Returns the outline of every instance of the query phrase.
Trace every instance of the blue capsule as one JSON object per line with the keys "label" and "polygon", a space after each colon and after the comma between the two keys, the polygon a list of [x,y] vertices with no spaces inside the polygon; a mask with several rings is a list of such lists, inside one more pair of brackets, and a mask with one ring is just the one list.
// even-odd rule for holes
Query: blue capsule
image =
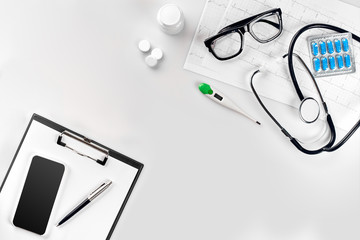
{"label": "blue capsule", "polygon": [[344,67],[343,59],[341,55],[337,55],[336,58],[339,70],[340,69]]}
{"label": "blue capsule", "polygon": [[326,45],[324,41],[319,41],[320,48],[320,52],[322,55],[326,54]]}
{"label": "blue capsule", "polygon": [[349,46],[348,41],[346,38],[343,38],[341,39],[343,47],[343,51],[347,52],[349,50]]}
{"label": "blue capsule", "polygon": [[334,70],[336,66],[335,62],[335,58],[333,56],[329,56],[329,65],[331,70]]}
{"label": "blue capsule", "polygon": [[322,70],[326,71],[328,68],[328,63],[327,58],[323,57],[321,59]]}
{"label": "blue capsule", "polygon": [[340,53],[341,51],[341,44],[340,40],[336,39],[334,41],[335,45],[335,49],[337,53]]}
{"label": "blue capsule", "polygon": [[344,54],[345,65],[347,68],[351,67],[351,64],[350,55],[346,54],[345,56]]}
{"label": "blue capsule", "polygon": [[313,57],[313,61],[314,69],[317,73],[320,69],[320,59],[315,57],[314,59]]}
{"label": "blue capsule", "polygon": [[318,44],[316,42],[312,42],[311,44],[312,50],[312,54],[315,56],[317,56],[319,51],[318,48]]}
{"label": "blue capsule", "polygon": [[334,49],[332,41],[328,40],[326,41],[328,52],[328,53],[332,54],[334,51]]}

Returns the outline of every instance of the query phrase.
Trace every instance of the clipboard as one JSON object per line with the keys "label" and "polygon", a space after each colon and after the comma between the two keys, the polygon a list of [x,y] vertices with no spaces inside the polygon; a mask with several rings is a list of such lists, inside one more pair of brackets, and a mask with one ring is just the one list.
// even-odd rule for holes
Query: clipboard
{"label": "clipboard", "polygon": [[[61,240],[86,239],[109,240],[137,181],[144,165],[128,157],[84,136],[39,115],[33,114],[0,188],[0,239],[8,240],[13,239],[42,240],[40,239]],[[65,173],[57,197],[55,201],[45,235],[38,235],[14,226],[12,222],[29,166],[33,155],[39,155],[61,163],[65,165]],[[82,199],[96,186],[100,184],[105,178],[113,181],[112,188],[92,205],[79,214],[62,227],[56,228],[57,222]]]}

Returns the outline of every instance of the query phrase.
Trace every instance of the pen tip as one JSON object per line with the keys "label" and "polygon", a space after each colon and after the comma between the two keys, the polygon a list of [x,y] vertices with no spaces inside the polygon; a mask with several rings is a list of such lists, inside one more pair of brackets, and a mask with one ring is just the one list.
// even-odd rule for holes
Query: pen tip
{"label": "pen tip", "polygon": [[255,122],[259,125],[261,125],[261,123],[257,121]]}

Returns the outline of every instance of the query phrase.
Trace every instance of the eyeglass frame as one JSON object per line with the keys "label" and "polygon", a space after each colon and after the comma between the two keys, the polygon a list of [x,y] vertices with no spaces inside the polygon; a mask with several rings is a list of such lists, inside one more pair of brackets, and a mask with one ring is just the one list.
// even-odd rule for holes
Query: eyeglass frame
{"label": "eyeglass frame", "polygon": [[[282,32],[283,28],[282,19],[282,12],[280,8],[276,8],[261,13],[256,15],[239,21],[223,28],[215,35],[204,40],[205,45],[215,58],[222,61],[231,59],[239,55],[243,51],[244,39],[244,33],[249,32],[252,37],[257,41],[261,43],[266,43],[271,41],[278,37]],[[241,42],[239,51],[233,55],[228,57],[221,57],[217,56],[212,46],[215,40],[219,38],[228,34],[232,33],[235,32],[239,33]],[[268,23],[279,29],[278,33],[272,37],[266,40],[262,40],[257,37],[252,30],[252,26],[257,22],[257,20],[269,14],[275,14],[279,20],[279,25],[272,22]]]}

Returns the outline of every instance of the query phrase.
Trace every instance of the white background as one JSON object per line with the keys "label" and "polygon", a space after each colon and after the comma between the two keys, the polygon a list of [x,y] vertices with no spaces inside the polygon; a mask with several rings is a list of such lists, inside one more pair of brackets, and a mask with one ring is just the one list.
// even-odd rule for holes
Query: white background
{"label": "white background", "polygon": [[[309,157],[296,150],[261,109],[252,94],[218,82],[214,84],[238,103],[251,108],[254,116],[263,123],[260,127],[239,115],[211,102],[196,89],[199,82],[213,83],[214,81],[184,70],[183,64],[202,11],[205,1],[115,0],[61,0],[54,1],[32,0],[0,1],[0,179],[4,177],[29,120],[34,112],[88,136],[145,164],[145,168],[123,213],[112,239],[136,240],[141,239],[205,239],[256,240],[260,239],[353,240],[360,238],[360,136],[358,132],[338,151]],[[180,35],[170,36],[160,31],[156,21],[157,10],[165,3],[177,3],[184,11],[186,23],[185,29]],[[144,62],[145,56],[137,50],[137,42],[142,39],[149,39],[153,46],[164,49],[165,57],[157,69],[148,68]],[[267,101],[269,108],[286,109],[287,107],[275,102]]]}

